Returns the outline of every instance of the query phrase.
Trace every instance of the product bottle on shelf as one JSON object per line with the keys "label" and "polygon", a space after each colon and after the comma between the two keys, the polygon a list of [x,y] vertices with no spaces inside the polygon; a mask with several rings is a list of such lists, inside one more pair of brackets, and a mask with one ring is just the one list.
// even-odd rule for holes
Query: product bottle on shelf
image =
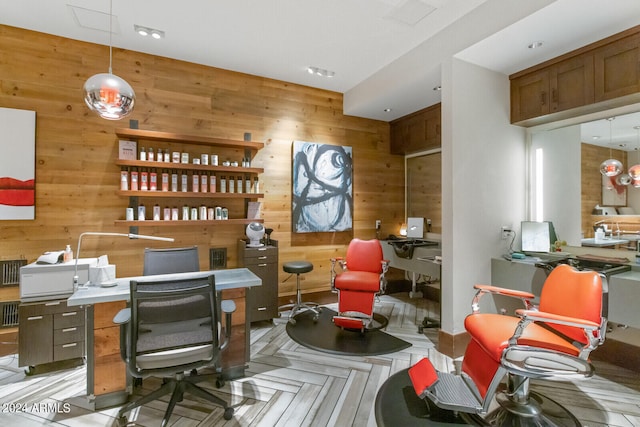
{"label": "product bottle on shelf", "polygon": [[146,152],[144,147],[141,147],[139,155],[139,160],[144,161],[148,160],[147,159]]}

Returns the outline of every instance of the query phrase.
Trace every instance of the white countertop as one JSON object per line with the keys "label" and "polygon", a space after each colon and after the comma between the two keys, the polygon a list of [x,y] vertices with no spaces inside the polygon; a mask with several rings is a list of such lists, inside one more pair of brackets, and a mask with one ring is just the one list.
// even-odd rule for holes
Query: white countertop
{"label": "white countertop", "polygon": [[582,246],[599,247],[604,247],[617,245],[626,244],[630,241],[625,239],[609,238],[601,239],[597,241],[595,238],[586,238],[581,240]]}
{"label": "white countertop", "polygon": [[218,291],[229,289],[241,288],[258,286],[262,286],[262,280],[252,272],[246,268],[231,269],[217,270],[149,276],[140,276],[121,278],[116,279],[117,285],[110,287],[102,287],[98,285],[92,285],[85,287],[81,287],[68,298],[67,305],[71,306],[88,305],[100,303],[119,301],[129,301],[130,297],[130,280],[147,280],[156,278],[169,279],[190,278],[205,277],[211,274],[215,275],[215,287]]}

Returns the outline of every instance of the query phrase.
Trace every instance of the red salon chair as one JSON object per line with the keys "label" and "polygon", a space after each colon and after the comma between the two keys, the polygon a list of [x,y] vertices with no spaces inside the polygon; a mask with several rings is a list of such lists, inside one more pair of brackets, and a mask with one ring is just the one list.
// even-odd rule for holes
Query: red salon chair
{"label": "red salon chair", "polygon": [[[347,329],[357,329],[363,332],[371,326],[373,319],[373,310],[375,297],[379,294],[384,292],[386,285],[386,281],[384,276],[388,269],[388,261],[383,259],[382,247],[378,240],[367,240],[353,239],[349,244],[345,258],[339,257],[331,259],[331,283],[332,291],[338,292],[338,314],[332,318],[335,325]],[[336,265],[340,266],[341,271],[336,271]]]}
{"label": "red salon chair", "polygon": [[[408,370],[416,395],[426,398],[440,408],[456,411],[470,424],[500,426],[580,426],[579,421],[566,409],[551,399],[529,390],[529,379],[571,379],[592,377],[594,369],[588,359],[590,352],[604,342],[607,321],[602,316],[602,283],[598,273],[591,271],[578,271],[568,265],[558,265],[550,274],[543,285],[538,308],[532,305],[533,294],[485,285],[476,285],[477,292],[472,304],[472,313],[465,320],[465,327],[471,338],[463,359],[460,375],[436,371],[426,357]],[[486,294],[498,294],[522,299],[526,308],[515,311],[518,317],[479,312],[479,299]],[[498,407],[488,412],[495,395]]]}

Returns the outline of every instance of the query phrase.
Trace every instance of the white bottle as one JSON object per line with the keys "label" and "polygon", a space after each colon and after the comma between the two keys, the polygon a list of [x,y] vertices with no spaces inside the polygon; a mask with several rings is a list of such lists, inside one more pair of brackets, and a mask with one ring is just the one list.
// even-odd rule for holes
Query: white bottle
{"label": "white bottle", "polygon": [[599,227],[595,232],[595,243],[601,243],[605,238],[605,231],[601,228]]}
{"label": "white bottle", "polygon": [[73,252],[70,246],[71,245],[66,245],[65,252],[64,250],[63,260],[65,263],[69,262],[73,260]]}

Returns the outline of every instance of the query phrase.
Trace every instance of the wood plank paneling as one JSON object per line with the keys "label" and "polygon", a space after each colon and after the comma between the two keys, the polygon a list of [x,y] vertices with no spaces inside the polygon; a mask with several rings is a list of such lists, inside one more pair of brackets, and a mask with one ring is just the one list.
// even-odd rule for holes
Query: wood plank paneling
{"label": "wood plank paneling", "polygon": [[[389,123],[343,115],[343,94],[115,48],[113,52],[113,71],[129,82],[137,93],[136,107],[130,118],[138,121],[141,129],[242,140],[245,132],[251,132],[253,141],[265,142],[265,148],[255,155],[252,165],[265,170],[260,179],[264,194],[262,212],[266,227],[274,228],[273,238],[279,241],[281,263],[297,259],[310,260],[316,268],[303,279],[303,292],[330,289],[328,255],[343,255],[351,237],[375,238],[375,219],[382,219],[381,237],[396,231],[404,216],[404,169],[402,156],[389,155]],[[61,249],[68,243],[75,248],[79,234],[85,231],[126,232],[125,227],[114,225],[114,220],[123,218],[129,199],[116,195],[120,168],[114,164],[117,152],[116,128],[129,126],[127,121],[115,122],[100,119],[84,105],[81,90],[87,77],[105,70],[108,53],[106,47],[0,25],[0,107],[36,110],[36,219],[32,221],[3,221],[0,225],[0,259],[12,259],[22,256],[33,262],[43,251]],[[342,234],[294,235],[291,226],[291,143],[296,140],[352,146],[354,162],[354,231]],[[227,247],[228,267],[236,267],[235,247],[237,239],[244,237],[244,225],[221,226],[197,226],[182,228],[159,227],[139,228],[142,234],[167,235],[176,239],[175,243],[137,242],[115,238],[97,238],[84,240],[81,256],[108,254],[110,262],[117,264],[117,276],[139,275],[141,271],[143,247],[199,245],[202,269],[208,267],[209,247]],[[280,268],[279,293],[293,294],[295,285]]]}

